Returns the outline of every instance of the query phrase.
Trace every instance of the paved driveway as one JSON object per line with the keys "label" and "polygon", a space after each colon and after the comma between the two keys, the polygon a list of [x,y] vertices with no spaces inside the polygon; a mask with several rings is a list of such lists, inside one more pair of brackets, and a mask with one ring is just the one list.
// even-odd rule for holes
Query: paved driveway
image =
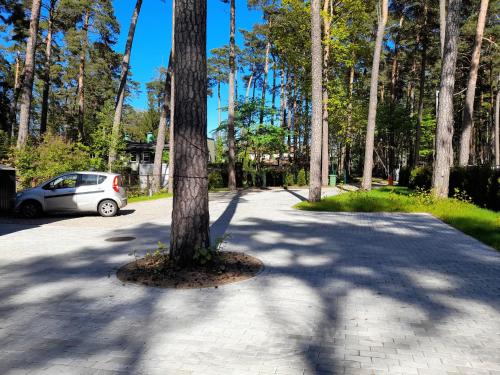
{"label": "paved driveway", "polygon": [[[131,260],[130,251],[152,249],[158,240],[168,242],[171,199],[130,205],[125,215],[113,219],[61,217],[27,223],[5,219],[0,220],[0,374],[286,374],[500,374],[500,254],[427,215],[309,213],[290,209],[306,191],[273,190],[236,195],[228,193],[214,195],[210,204],[214,238],[225,231],[232,235],[225,248],[245,251],[263,260],[267,267],[257,278],[240,283],[204,290],[162,290],[122,284],[113,276],[117,267]],[[132,236],[137,238],[129,243],[112,243],[104,240],[116,236]]]}

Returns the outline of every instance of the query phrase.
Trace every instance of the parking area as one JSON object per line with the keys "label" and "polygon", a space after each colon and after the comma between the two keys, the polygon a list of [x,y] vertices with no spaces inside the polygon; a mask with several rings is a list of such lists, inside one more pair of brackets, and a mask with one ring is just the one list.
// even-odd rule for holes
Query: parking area
{"label": "parking area", "polygon": [[[137,249],[139,255],[155,247],[156,241],[169,242],[171,198],[128,205],[123,215],[109,219],[96,216],[45,218],[29,223],[5,217],[0,224],[0,374],[138,374],[142,375],[167,374],[286,374],[486,374],[500,374],[500,254],[428,215],[325,213],[295,211],[291,206],[307,196],[307,191],[270,190],[239,193],[219,193],[211,196],[212,238],[228,232],[231,236],[225,245],[228,249],[247,252],[263,260],[266,268],[258,277],[239,283],[203,290],[166,290],[123,284],[113,276],[117,268],[133,259],[132,252]],[[134,237],[128,242],[108,242],[112,237]]]}

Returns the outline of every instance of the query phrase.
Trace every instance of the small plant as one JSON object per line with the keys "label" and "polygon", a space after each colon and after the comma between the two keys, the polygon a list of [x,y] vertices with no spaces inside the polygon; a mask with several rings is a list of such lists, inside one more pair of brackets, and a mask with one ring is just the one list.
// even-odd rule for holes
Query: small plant
{"label": "small plant", "polygon": [[297,179],[297,185],[299,186],[303,186],[307,185],[306,174],[305,170],[303,169],[301,169],[298,174]]}
{"label": "small plant", "polygon": [[285,176],[284,187],[293,186],[295,184],[294,177],[293,173],[288,172]]}
{"label": "small plant", "polygon": [[472,199],[470,196],[469,197],[465,191],[461,191],[459,188],[455,188],[454,191],[453,198],[457,199],[459,201],[468,203],[472,203]]}
{"label": "small plant", "polygon": [[221,250],[223,245],[230,236],[230,234],[225,234],[221,237],[217,238],[216,243],[215,241],[215,246],[210,246],[206,248],[201,248],[196,250],[193,259],[201,265],[205,265],[214,262],[217,258]]}
{"label": "small plant", "polygon": [[408,196],[415,198],[416,202],[418,205],[429,206],[435,203],[436,199],[434,195],[428,190],[424,188],[418,187],[417,186],[414,193],[413,193]]}

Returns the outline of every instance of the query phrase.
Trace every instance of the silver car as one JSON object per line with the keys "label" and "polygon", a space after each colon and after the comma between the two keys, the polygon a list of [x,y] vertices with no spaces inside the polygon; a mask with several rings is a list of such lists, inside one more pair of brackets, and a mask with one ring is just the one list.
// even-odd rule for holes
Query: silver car
{"label": "silver car", "polygon": [[121,175],[102,172],[69,172],[58,176],[36,187],[17,193],[15,200],[15,210],[25,217],[30,218],[38,216],[44,212],[98,212],[101,216],[108,217],[116,215],[120,209],[127,205],[127,199],[126,192],[122,185]]}

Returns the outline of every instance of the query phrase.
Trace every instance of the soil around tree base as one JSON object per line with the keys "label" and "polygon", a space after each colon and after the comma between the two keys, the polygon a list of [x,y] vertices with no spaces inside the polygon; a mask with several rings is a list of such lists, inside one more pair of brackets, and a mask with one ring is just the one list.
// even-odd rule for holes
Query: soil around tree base
{"label": "soil around tree base", "polygon": [[238,252],[223,251],[218,254],[215,260],[207,264],[185,268],[176,267],[167,255],[149,255],[145,257],[129,263],[117,270],[117,278],[124,283],[133,283],[145,286],[164,288],[187,289],[191,289],[215,287],[244,280],[255,277],[264,267],[263,263],[258,259],[244,253]]}

